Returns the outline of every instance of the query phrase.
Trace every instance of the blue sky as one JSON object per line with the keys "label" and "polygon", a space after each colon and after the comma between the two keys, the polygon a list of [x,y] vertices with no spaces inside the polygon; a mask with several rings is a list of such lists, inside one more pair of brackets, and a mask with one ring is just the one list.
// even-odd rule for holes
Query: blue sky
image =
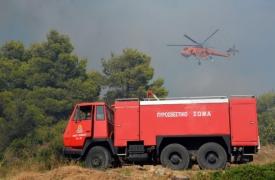
{"label": "blue sky", "polygon": [[[114,1],[106,0],[19,0],[2,1],[0,3],[0,45],[9,40],[22,40],[27,47],[33,42],[45,40],[46,33],[52,28],[69,35],[75,47],[75,53],[88,59],[88,70],[101,70],[100,59],[109,57],[111,52],[118,54],[125,48],[135,48],[148,54],[152,59],[152,65],[155,70],[155,78],[161,77],[165,79],[165,85],[169,91],[169,96],[196,96],[219,95],[252,94],[258,95],[275,89],[275,57],[275,1],[269,0],[203,0],[118,0]],[[198,41],[202,41],[217,28],[221,29],[207,44],[223,51],[235,44],[240,51],[238,55],[227,60],[222,58],[215,58],[214,62],[203,62],[202,66],[197,66],[197,61],[191,58],[187,59],[179,55],[180,47],[166,47],[167,43],[191,43],[182,36],[186,33]]]}

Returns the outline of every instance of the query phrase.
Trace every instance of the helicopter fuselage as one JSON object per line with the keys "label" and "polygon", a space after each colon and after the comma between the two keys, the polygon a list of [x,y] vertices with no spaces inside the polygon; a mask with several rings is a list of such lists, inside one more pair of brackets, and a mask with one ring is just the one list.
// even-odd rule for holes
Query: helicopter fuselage
{"label": "helicopter fuselage", "polygon": [[229,53],[225,52],[218,51],[210,48],[199,47],[195,46],[189,46],[191,47],[186,47],[181,50],[181,55],[185,57],[188,57],[193,56],[199,59],[208,59],[212,57],[212,56],[229,57],[230,55]]}

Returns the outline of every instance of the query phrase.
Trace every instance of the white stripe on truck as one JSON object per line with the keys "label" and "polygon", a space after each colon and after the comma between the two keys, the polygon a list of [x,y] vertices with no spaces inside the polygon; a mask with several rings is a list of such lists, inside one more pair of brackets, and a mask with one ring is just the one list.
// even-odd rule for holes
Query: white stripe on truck
{"label": "white stripe on truck", "polygon": [[140,101],[140,105],[155,105],[172,104],[194,104],[211,103],[228,103],[228,99],[195,99],[189,100],[191,99],[188,99],[184,100],[168,100],[152,101]]}

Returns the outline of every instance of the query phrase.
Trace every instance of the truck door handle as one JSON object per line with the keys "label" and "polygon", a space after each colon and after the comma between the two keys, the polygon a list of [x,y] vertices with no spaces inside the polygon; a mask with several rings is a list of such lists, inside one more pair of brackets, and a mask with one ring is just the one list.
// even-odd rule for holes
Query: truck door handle
{"label": "truck door handle", "polygon": [[86,130],[86,132],[92,132],[90,130]]}
{"label": "truck door handle", "polygon": [[248,122],[251,124],[252,124],[256,123],[253,121]]}

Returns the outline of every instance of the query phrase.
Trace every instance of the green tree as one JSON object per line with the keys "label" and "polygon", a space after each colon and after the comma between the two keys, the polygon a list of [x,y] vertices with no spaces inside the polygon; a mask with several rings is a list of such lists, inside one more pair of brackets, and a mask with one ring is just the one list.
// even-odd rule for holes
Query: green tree
{"label": "green tree", "polygon": [[[67,119],[74,103],[81,101],[93,101],[98,99],[101,90],[102,82],[102,77],[100,73],[96,72],[87,72],[86,69],[87,60],[80,58],[73,53],[73,47],[68,36],[61,34],[56,31],[49,31],[46,41],[32,44],[29,48],[25,48],[22,43],[15,41],[6,42],[0,49],[0,157],[5,158],[8,163],[12,159],[21,159],[28,156],[21,156],[23,152],[33,152],[29,155],[35,157],[44,156],[44,160],[49,153],[52,155],[57,153],[57,149],[60,151],[62,145],[60,139],[65,123],[60,123],[62,120]],[[51,137],[59,133],[58,140]],[[53,138],[55,142],[50,142]]]}
{"label": "green tree", "polygon": [[62,88],[66,87],[66,81],[71,80],[76,78],[83,80],[87,79],[86,68],[87,59],[81,59],[77,56],[72,53],[73,47],[68,36],[59,34],[57,31],[51,31],[47,36],[47,41],[45,42],[34,44],[31,46],[28,52],[29,56],[28,64],[22,67],[21,74],[24,77],[26,77],[26,87],[30,88],[37,87],[58,87]]}
{"label": "green tree", "polygon": [[163,97],[167,96],[168,92],[163,86],[164,81],[162,79],[158,79],[154,81],[152,80],[154,72],[154,69],[150,66],[151,58],[147,55],[134,49],[124,49],[122,55],[116,55],[112,54],[110,58],[106,60],[107,59],[102,59],[103,72],[105,77],[105,81],[107,86],[107,92],[105,96],[108,102],[112,102],[116,98],[135,98],[133,97],[141,98],[145,97],[148,89],[153,89],[154,93],[159,97]]}
{"label": "green tree", "polygon": [[24,60],[25,49],[23,43],[19,41],[11,41],[7,42],[4,46],[3,45],[0,51],[2,55],[3,56],[9,59],[18,60]]}

